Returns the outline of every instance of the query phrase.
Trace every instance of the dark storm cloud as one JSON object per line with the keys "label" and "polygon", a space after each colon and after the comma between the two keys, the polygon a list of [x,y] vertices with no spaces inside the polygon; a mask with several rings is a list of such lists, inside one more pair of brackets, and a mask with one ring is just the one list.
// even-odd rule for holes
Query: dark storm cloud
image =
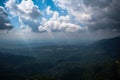
{"label": "dark storm cloud", "polygon": [[109,5],[111,5],[109,4],[113,1],[111,0],[84,0],[84,4],[87,6],[97,7],[104,8],[108,6]]}
{"label": "dark storm cloud", "polygon": [[3,7],[0,6],[0,30],[8,29],[12,29],[13,28],[8,20],[8,16],[6,12]]}
{"label": "dark storm cloud", "polygon": [[111,31],[115,29],[119,32],[120,30],[120,14],[119,16],[120,12],[120,7],[119,3],[120,1],[118,0],[94,0],[94,3],[93,0],[86,0],[84,1],[85,5],[86,5],[92,8],[92,10],[94,14],[92,16],[93,20],[92,18],[88,25],[90,30],[93,31],[101,29],[101,30],[104,29],[104,30],[107,29],[111,30]]}

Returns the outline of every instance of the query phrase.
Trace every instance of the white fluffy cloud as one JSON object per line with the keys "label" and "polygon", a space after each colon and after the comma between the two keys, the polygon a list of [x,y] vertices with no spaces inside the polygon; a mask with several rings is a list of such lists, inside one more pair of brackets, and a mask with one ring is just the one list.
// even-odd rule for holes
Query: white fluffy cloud
{"label": "white fluffy cloud", "polygon": [[53,0],[57,6],[61,7],[62,8],[67,10],[69,14],[70,14],[75,17],[75,18],[77,21],[82,23],[91,19],[91,14],[92,16],[91,9],[90,7],[86,7],[84,4],[84,0]]}
{"label": "white fluffy cloud", "polygon": [[25,26],[24,27],[28,26],[32,28],[33,31],[37,31],[38,29],[38,25],[40,25],[40,22],[41,12],[37,6],[35,5],[34,4],[32,0],[22,0],[21,3],[17,4],[16,1],[17,0],[10,0],[6,2],[5,5],[9,12],[12,16],[20,18],[19,19],[19,21],[21,25],[20,27],[21,27]]}
{"label": "white fluffy cloud", "polygon": [[40,31],[45,31],[45,30],[49,32],[79,32],[87,29],[87,27],[81,27],[80,25],[76,24],[75,25],[72,21],[71,23],[71,19],[70,15],[62,16],[61,17],[57,11],[52,11],[49,6],[48,6],[46,10],[46,12],[48,15],[52,15],[53,16],[49,19],[44,18],[42,19],[42,23],[43,25],[41,26],[45,27],[43,29],[40,25],[39,30]]}
{"label": "white fluffy cloud", "polygon": [[[33,32],[34,30],[35,32],[38,31],[43,32],[47,31],[52,32],[56,31],[61,32],[59,31],[64,32],[77,32],[83,30],[87,29],[85,28],[87,27],[82,27],[78,24],[70,21],[72,20],[71,15],[61,16],[60,17],[59,12],[55,11],[52,11],[50,6],[47,7],[45,12],[48,14],[44,15],[47,16],[51,15],[52,16],[48,19],[44,18],[44,16],[43,17],[41,13],[41,12],[37,6],[35,5],[34,4],[32,0],[23,0],[19,3],[17,5],[16,0],[10,0],[6,2],[5,5],[11,15],[12,15],[19,18],[19,20],[20,26],[22,30],[25,29],[25,32],[28,28],[29,26]],[[85,15],[82,17],[89,18],[87,17],[89,16]],[[30,30],[29,28],[28,32]],[[41,18],[42,17],[42,20]]]}

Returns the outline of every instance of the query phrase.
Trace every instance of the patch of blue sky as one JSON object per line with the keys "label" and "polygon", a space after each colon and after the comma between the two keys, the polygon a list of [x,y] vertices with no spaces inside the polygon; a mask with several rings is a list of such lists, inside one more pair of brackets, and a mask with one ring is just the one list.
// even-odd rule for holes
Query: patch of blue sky
{"label": "patch of blue sky", "polygon": [[43,1],[41,0],[35,0],[34,3],[34,4],[38,6],[41,11],[44,11],[49,5],[51,8],[51,10],[56,11],[60,14],[58,15],[67,15],[67,11],[63,9],[56,6],[52,0],[45,0],[43,4]]}
{"label": "patch of blue sky", "polygon": [[65,10],[56,6],[52,0],[44,0],[44,3],[43,0],[34,0],[34,4],[38,6],[42,13],[42,16],[45,18],[49,19],[53,16],[51,15],[47,15],[47,13],[45,11],[48,6],[52,7],[50,9],[53,11],[57,11],[58,12],[60,16],[64,16],[68,14],[67,11],[68,10]]}
{"label": "patch of blue sky", "polygon": [[20,24],[18,20],[18,17],[12,17],[11,19],[10,17],[10,22],[14,27],[15,30],[19,30],[20,28]]}
{"label": "patch of blue sky", "polygon": [[0,6],[4,6],[4,3],[8,0],[0,0]]}

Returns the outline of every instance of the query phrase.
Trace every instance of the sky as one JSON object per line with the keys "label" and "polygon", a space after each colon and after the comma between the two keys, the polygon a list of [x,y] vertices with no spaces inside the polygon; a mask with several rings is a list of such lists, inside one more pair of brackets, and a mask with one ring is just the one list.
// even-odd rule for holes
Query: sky
{"label": "sky", "polygon": [[71,41],[73,42],[83,40],[96,40],[113,37],[120,36],[120,15],[119,17],[120,9],[119,0],[1,0],[0,3],[0,40],[2,41],[15,40],[19,39],[31,41],[29,40],[40,40],[44,41],[53,39],[53,41],[57,41],[62,40],[67,42]]}

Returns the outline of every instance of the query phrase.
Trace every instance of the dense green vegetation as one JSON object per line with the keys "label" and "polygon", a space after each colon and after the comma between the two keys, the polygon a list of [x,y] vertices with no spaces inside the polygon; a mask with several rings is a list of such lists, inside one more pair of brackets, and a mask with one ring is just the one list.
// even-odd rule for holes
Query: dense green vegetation
{"label": "dense green vegetation", "polygon": [[[18,53],[22,51],[22,55],[17,54],[17,51],[16,52],[17,55],[13,54],[11,54],[11,50],[9,53],[1,51],[0,54],[0,80],[120,80],[120,48],[120,39],[119,37],[117,38],[111,39],[98,41],[94,43],[90,44],[68,45],[50,46],[38,47],[40,46],[34,47],[32,47],[32,52],[30,53],[26,53],[25,49],[21,50],[21,48],[18,52]],[[29,54],[28,56],[26,55]]]}

